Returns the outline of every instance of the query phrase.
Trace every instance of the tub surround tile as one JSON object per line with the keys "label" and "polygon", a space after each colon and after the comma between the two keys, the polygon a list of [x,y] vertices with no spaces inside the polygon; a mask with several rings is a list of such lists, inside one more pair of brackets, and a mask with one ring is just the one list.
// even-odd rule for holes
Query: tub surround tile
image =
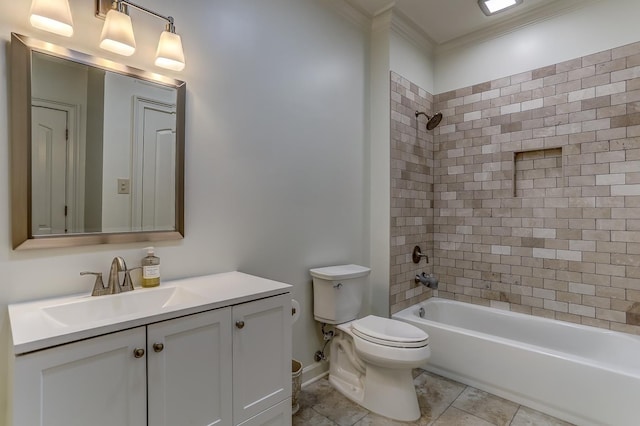
{"label": "tub surround tile", "polygon": [[[629,306],[638,301],[640,270],[637,256],[640,252],[640,165],[640,138],[640,42],[629,45],[434,96],[432,109],[445,113],[441,125],[433,131],[432,148],[433,196],[433,271],[441,281],[437,296],[484,305],[501,303],[502,308],[582,324],[640,334],[640,317]],[[470,96],[480,97],[480,102],[466,103]]]}
{"label": "tub surround tile", "polygon": [[[423,259],[418,265],[412,262],[411,255],[415,246],[420,245],[423,254],[433,257],[433,199],[434,195],[433,182],[433,133],[426,130],[427,118],[423,115],[416,117],[414,112],[421,111],[432,117],[433,113],[433,96],[397,73],[391,72],[391,79],[391,219],[391,230],[390,297],[389,301],[390,313],[396,312],[426,299],[432,295],[432,291],[414,281],[415,276],[424,272],[430,273],[432,264],[428,264]],[[480,95],[474,96],[472,87],[452,94],[458,98],[461,106],[466,103],[470,105],[480,100]],[[465,119],[476,121],[482,117],[479,110],[468,115],[460,112],[457,122],[462,123]],[[464,150],[450,152],[451,158],[464,155]],[[476,88],[481,91],[487,85]]]}
{"label": "tub surround tile", "polygon": [[636,325],[636,326],[640,325],[640,303],[636,302],[631,307],[626,313],[626,323],[630,325]]}

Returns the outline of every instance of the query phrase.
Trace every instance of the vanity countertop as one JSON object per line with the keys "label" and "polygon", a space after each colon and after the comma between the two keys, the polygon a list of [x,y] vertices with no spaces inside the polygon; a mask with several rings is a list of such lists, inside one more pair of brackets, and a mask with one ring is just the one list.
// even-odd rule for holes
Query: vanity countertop
{"label": "vanity countertop", "polygon": [[12,334],[14,355],[18,355],[50,347],[169,319],[290,292],[291,285],[238,272],[229,272],[163,282],[156,288],[137,288],[133,291],[119,294],[93,297],[87,294],[82,294],[13,304],[8,306]]}

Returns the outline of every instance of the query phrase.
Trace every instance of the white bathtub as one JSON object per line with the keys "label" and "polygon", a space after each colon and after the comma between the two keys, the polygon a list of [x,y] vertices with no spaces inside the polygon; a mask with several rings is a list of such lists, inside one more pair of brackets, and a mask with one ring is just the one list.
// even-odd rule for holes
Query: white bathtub
{"label": "white bathtub", "polygon": [[[640,425],[640,337],[621,333],[437,298],[433,298],[394,314],[393,318],[410,323],[429,333],[431,356],[425,369],[522,404],[578,425]],[[419,316],[420,307],[425,309],[424,319]]]}

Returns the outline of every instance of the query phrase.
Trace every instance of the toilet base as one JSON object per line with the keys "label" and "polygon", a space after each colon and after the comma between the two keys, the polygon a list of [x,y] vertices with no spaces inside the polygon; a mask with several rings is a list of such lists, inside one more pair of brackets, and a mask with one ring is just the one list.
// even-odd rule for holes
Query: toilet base
{"label": "toilet base", "polygon": [[412,375],[412,368],[386,368],[375,365],[359,362],[350,338],[340,334],[332,343],[329,381],[341,394],[372,412],[388,418],[400,421],[416,421],[421,415]]}
{"label": "toilet base", "polygon": [[413,381],[411,370],[383,369],[377,367],[367,369],[367,373],[364,379],[364,387],[359,387],[342,378],[330,375],[329,380],[336,390],[354,402],[374,413],[397,421],[414,421],[420,418],[421,414]]}
{"label": "toilet base", "polygon": [[409,369],[388,369],[377,367],[373,368],[368,368],[365,380],[365,393],[362,405],[374,413],[400,421],[413,421],[420,418],[420,410],[413,381],[412,371]]}

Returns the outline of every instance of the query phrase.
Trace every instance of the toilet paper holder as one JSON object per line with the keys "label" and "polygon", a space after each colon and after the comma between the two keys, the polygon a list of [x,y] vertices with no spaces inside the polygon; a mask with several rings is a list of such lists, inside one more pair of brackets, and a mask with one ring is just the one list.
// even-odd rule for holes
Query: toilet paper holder
{"label": "toilet paper holder", "polygon": [[294,299],[291,299],[291,308],[292,322],[294,323],[299,319],[300,313],[301,312],[300,305],[298,301]]}

